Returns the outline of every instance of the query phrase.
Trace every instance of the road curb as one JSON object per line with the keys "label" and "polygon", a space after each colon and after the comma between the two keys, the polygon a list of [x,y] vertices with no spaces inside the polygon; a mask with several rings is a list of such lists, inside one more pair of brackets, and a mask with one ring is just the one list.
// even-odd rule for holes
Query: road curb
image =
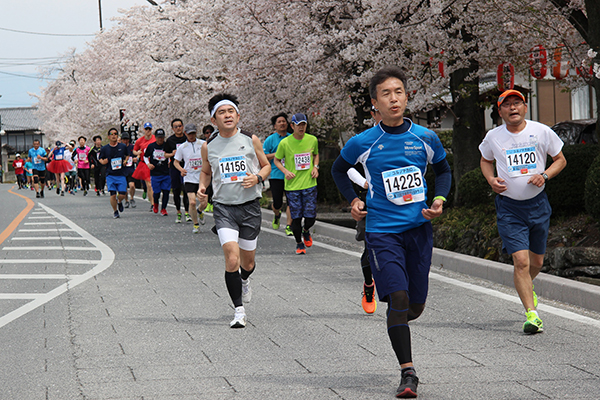
{"label": "road curb", "polygon": [[[434,247],[433,253],[432,264],[441,268],[480,278],[510,287],[514,287],[513,280],[513,267],[507,264],[453,252]],[[538,295],[547,299],[559,301],[588,309],[600,313],[600,286],[593,285],[543,273],[540,273],[535,280],[535,290]],[[323,222],[317,221],[314,227],[314,233],[343,241],[354,242],[356,230]],[[263,209],[263,220],[270,222],[274,216],[272,211]],[[285,218],[285,213],[282,217],[282,225]]]}

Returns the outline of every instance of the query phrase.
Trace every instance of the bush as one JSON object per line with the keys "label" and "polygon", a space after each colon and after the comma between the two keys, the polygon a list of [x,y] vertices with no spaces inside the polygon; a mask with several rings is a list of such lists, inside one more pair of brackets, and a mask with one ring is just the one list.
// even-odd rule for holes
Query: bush
{"label": "bush", "polygon": [[[590,167],[587,172],[587,178],[585,182],[584,196],[585,206],[587,213],[600,222],[600,208],[598,200],[600,197],[600,156],[597,156]],[[583,172],[581,172],[584,176]]]}
{"label": "bush", "polygon": [[480,205],[492,205],[494,202],[495,194],[482,173],[480,167],[477,168],[464,174],[461,179],[458,186],[459,200],[459,205],[466,207],[474,207]]}
{"label": "bush", "polygon": [[[567,161],[567,165],[560,174],[549,181],[545,188],[547,194],[554,214],[566,216],[575,215],[579,214],[586,206],[585,196],[586,178],[591,165],[600,152],[600,145],[572,145],[563,147],[563,153]],[[547,167],[551,165],[552,161],[549,156],[547,164]]]}
{"label": "bush", "polygon": [[319,203],[332,204],[339,204],[345,200],[337,188],[330,171],[335,160],[333,159],[328,159],[326,160],[320,160],[319,165],[319,176],[317,179],[317,200]]}

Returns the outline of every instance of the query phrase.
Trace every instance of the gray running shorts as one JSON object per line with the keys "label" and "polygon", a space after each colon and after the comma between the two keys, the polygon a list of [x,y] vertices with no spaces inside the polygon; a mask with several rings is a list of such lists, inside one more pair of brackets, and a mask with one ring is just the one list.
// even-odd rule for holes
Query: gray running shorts
{"label": "gray running shorts", "polygon": [[214,205],[213,215],[217,231],[223,228],[227,228],[235,230],[239,232],[239,238],[247,240],[253,240],[259,235],[262,221],[260,203],[258,198],[254,200],[240,205],[227,205],[215,202]]}

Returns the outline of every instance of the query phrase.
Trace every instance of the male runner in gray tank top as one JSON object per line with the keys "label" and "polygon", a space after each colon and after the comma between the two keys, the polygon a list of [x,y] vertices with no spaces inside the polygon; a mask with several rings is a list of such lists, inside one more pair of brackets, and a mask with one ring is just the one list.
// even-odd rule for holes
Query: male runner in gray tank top
{"label": "male runner in gray tank top", "polygon": [[218,134],[213,135],[202,146],[202,166],[198,196],[201,202],[200,209],[205,209],[208,199],[206,190],[212,178],[214,217],[216,228],[225,258],[225,282],[235,308],[234,318],[230,323],[230,328],[245,328],[246,316],[243,304],[251,300],[251,292],[248,279],[255,268],[255,252],[262,219],[259,200],[262,196],[262,182],[270,175],[271,167],[264,153],[262,144],[257,136],[242,131],[237,127],[240,119],[237,97],[227,94],[219,94],[210,99],[208,105],[212,123],[217,126]]}

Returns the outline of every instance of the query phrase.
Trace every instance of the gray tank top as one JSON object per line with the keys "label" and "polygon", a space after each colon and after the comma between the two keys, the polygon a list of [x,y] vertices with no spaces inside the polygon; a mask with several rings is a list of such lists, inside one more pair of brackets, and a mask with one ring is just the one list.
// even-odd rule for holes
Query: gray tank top
{"label": "gray tank top", "polygon": [[247,172],[251,174],[256,174],[261,170],[252,141],[252,134],[238,130],[237,134],[229,138],[224,138],[219,134],[212,136],[207,142],[208,158],[212,171],[213,200],[217,203],[231,205],[239,205],[262,197],[261,184],[246,189],[242,187],[241,183]]}

